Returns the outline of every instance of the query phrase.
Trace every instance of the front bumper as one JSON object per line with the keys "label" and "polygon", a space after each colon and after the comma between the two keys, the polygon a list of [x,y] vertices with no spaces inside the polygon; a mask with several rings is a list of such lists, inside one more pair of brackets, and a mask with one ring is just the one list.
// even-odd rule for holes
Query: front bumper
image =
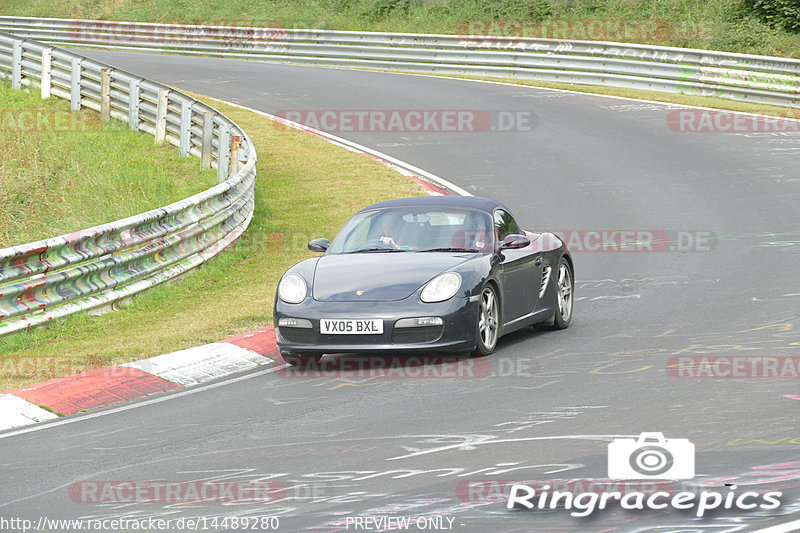
{"label": "front bumper", "polygon": [[[420,302],[415,294],[405,300],[376,302],[319,302],[310,297],[298,304],[288,304],[277,298],[274,313],[277,337],[277,347],[282,354],[369,353],[381,352],[402,353],[465,353],[474,350],[476,343],[477,300],[455,297],[443,302],[429,304]],[[320,334],[320,319],[378,319],[383,321],[383,334]],[[410,328],[394,328],[397,321],[406,318],[429,317],[442,317],[443,326],[426,326]],[[281,318],[296,318],[310,321],[312,328],[278,327]]]}

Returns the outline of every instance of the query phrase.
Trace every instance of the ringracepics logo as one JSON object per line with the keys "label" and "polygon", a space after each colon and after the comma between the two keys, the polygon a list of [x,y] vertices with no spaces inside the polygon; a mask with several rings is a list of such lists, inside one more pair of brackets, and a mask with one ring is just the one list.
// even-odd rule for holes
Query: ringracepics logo
{"label": "ringracepics logo", "polygon": [[333,133],[363,132],[380,133],[467,133],[494,132],[525,132],[532,131],[538,126],[538,117],[534,112],[527,110],[459,110],[399,109],[375,110],[282,110],[275,114],[281,119],[318,130]]}
{"label": "ringracepics logo", "polygon": [[[753,491],[737,492],[737,485],[729,485],[726,492],[703,490],[698,492],[687,490],[676,490],[672,487],[663,485],[664,480],[686,480],[694,477],[694,445],[686,439],[665,439],[662,433],[643,433],[637,438],[623,438],[612,441],[608,447],[608,471],[610,479],[625,480],[640,480],[655,480],[652,485],[631,490],[628,482],[621,485],[625,490],[615,487],[604,491],[602,485],[594,484],[602,490],[591,489],[577,493],[571,486],[556,483],[514,484],[509,488],[506,505],[508,509],[519,508],[545,510],[566,509],[575,517],[586,517],[613,504],[627,510],[663,510],[669,508],[680,510],[694,510],[697,517],[702,517],[708,512],[716,510],[774,510],[781,506],[782,492],[774,491],[761,493]],[[475,487],[473,491],[480,493],[482,487]]]}
{"label": "ringracepics logo", "polygon": [[608,476],[612,479],[692,479],[694,475],[694,445],[686,439],[674,439],[668,440],[660,433],[643,433],[636,439],[623,438],[612,441],[608,448]]}

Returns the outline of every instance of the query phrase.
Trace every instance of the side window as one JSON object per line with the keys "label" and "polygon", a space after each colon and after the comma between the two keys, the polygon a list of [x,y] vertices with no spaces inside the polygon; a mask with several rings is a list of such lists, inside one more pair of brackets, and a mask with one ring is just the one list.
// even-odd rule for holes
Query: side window
{"label": "side window", "polygon": [[494,224],[498,242],[501,242],[508,234],[521,234],[520,229],[516,222],[513,218],[510,213],[501,209],[497,209],[494,213]]}

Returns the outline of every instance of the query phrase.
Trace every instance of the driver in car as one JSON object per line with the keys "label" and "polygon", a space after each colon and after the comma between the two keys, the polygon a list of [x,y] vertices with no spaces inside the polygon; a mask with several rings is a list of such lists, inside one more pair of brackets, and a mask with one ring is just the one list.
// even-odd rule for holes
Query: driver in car
{"label": "driver in car", "polygon": [[416,247],[404,243],[404,235],[407,229],[406,225],[401,216],[395,215],[385,216],[383,222],[383,234],[380,238],[380,241],[387,246],[391,246],[395,249],[400,249],[407,250],[416,249]]}

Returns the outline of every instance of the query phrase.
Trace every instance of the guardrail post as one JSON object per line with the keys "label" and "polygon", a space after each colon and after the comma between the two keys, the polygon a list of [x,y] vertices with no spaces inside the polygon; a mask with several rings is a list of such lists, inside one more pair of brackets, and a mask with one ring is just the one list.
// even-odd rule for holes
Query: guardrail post
{"label": "guardrail post", "polygon": [[203,112],[203,125],[201,145],[201,170],[209,169],[212,165],[212,149],[214,118],[214,113],[208,112]]}
{"label": "guardrail post", "polygon": [[83,58],[73,58],[71,65],[71,111],[79,111],[81,108],[81,89],[82,65]]}
{"label": "guardrail post", "polygon": [[139,126],[140,87],[142,80],[131,80],[129,87],[129,128],[132,130],[138,130]]}
{"label": "guardrail post", "polygon": [[231,131],[229,125],[225,124],[219,128],[219,134],[217,156],[217,182],[219,183],[223,182],[227,179],[230,162],[230,152],[228,148],[230,146],[231,138]]}
{"label": "guardrail post", "polygon": [[23,41],[19,40],[14,40],[12,46],[12,88],[17,89],[21,89],[22,71],[22,67],[21,63],[22,59],[22,45]]}
{"label": "guardrail post", "polygon": [[161,144],[165,141],[166,135],[166,120],[167,116],[169,89],[160,89],[158,93],[155,129],[155,144]]}
{"label": "guardrail post", "polygon": [[191,134],[192,112],[193,102],[184,99],[181,104],[180,140],[179,141],[179,157],[186,157],[190,155],[191,139]]}
{"label": "guardrail post", "polygon": [[51,88],[52,56],[53,48],[42,48],[41,73],[41,99],[48,99],[51,95]]}
{"label": "guardrail post", "polygon": [[236,174],[239,170],[239,163],[238,152],[241,146],[242,142],[242,136],[232,136],[230,144],[229,167],[229,174]]}
{"label": "guardrail post", "polygon": [[111,75],[111,69],[107,68],[102,68],[101,73],[100,100],[100,110],[101,120],[107,123],[110,119],[110,97]]}

